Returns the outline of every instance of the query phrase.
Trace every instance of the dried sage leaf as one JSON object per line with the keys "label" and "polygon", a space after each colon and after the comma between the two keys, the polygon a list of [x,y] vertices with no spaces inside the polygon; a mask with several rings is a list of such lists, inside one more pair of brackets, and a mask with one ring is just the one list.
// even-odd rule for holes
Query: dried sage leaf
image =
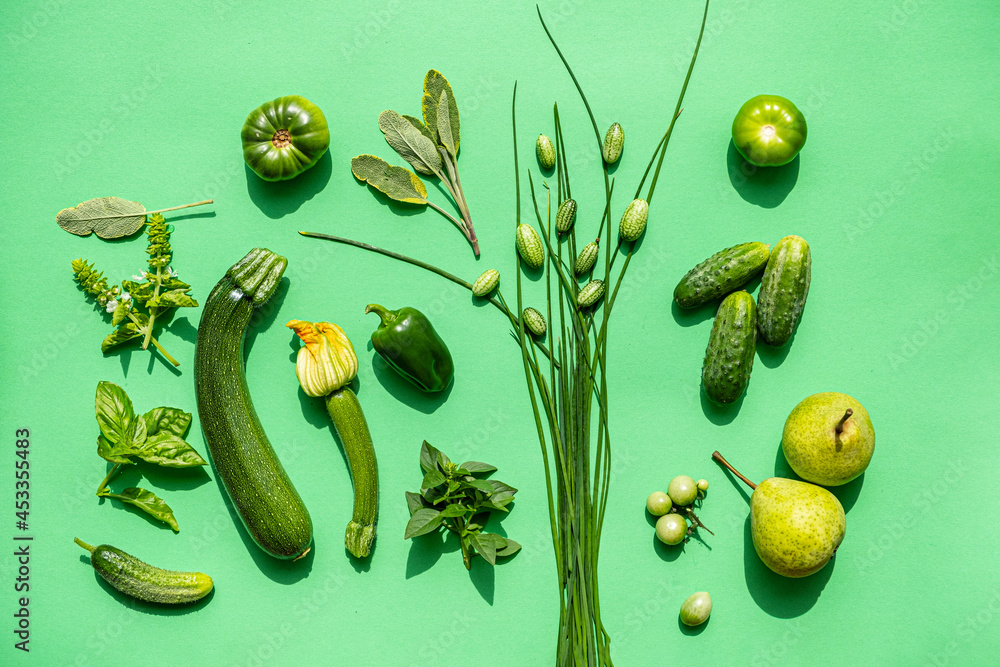
{"label": "dried sage leaf", "polygon": [[452,132],[451,119],[449,115],[449,89],[443,89],[441,94],[438,106],[438,111],[437,128],[441,144],[446,148],[454,159],[457,155],[457,146]]}
{"label": "dried sage leaf", "polygon": [[427,191],[425,186],[418,176],[405,168],[391,165],[377,156],[365,154],[352,158],[351,165],[352,172],[356,178],[367,183],[395,201],[417,204],[427,204]]}
{"label": "dried sage leaf", "polygon": [[420,173],[427,175],[435,175],[440,173],[442,169],[442,161],[434,142],[408,121],[395,111],[385,110],[379,117],[379,126],[390,146]]}
{"label": "dried sage leaf", "polygon": [[117,197],[100,197],[83,202],[74,207],[61,210],[56,217],[58,225],[68,232],[81,236],[88,236],[93,232],[103,239],[115,239],[129,236],[141,229],[146,220],[146,210],[142,204]]}
{"label": "dried sage leaf", "polygon": [[454,141],[455,149],[453,156],[457,155],[458,148],[460,143],[460,125],[457,104],[451,87],[448,81],[439,71],[433,69],[426,72],[424,83],[424,93],[422,102],[424,122],[434,136],[435,142],[444,144],[439,135],[438,110],[443,90],[448,92],[448,114],[452,137]]}

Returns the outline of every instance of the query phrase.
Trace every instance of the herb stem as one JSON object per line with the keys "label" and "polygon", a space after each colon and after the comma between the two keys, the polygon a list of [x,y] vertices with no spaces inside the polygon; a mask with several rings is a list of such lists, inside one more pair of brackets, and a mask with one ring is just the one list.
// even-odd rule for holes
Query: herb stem
{"label": "herb stem", "polygon": [[457,219],[442,208],[429,200],[426,201],[427,205],[441,214],[449,220],[460,230],[470,243],[472,243],[472,239],[468,230],[465,224]]}
{"label": "herb stem", "polygon": [[[147,349],[151,339],[155,319],[161,310],[156,307],[149,308],[149,321],[145,336],[142,345],[142,349]],[[153,301],[159,296],[162,283],[162,275],[163,267],[158,266],[156,273],[156,282],[154,288]]]}
{"label": "herb stem", "polygon": [[[150,341],[159,352],[172,364],[176,367],[180,366],[179,362],[168,353],[157,340],[155,337],[150,337]],[[142,331],[146,329],[141,325],[136,317],[130,312],[128,316]]]}
{"label": "herb stem", "polygon": [[101,496],[107,495],[101,492],[106,490],[109,483],[111,479],[117,472],[122,464],[118,463],[114,463],[107,475],[100,484],[96,495]]}

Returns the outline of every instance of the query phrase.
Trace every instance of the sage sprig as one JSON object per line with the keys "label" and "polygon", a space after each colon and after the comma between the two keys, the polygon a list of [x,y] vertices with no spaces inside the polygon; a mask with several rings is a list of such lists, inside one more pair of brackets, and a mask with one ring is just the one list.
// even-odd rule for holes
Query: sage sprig
{"label": "sage sprig", "polygon": [[477,258],[480,254],[478,242],[458,171],[457,160],[460,144],[460,118],[454,94],[449,82],[439,71],[431,69],[425,76],[422,102],[423,120],[391,110],[382,111],[377,122],[388,144],[420,175],[438,177],[450,194],[461,217],[457,218],[426,198],[427,190],[418,175],[403,167],[393,166],[373,155],[363,154],[352,159],[352,172],[358,179],[367,183],[395,201],[429,206],[451,221],[463,234],[471,245]]}
{"label": "sage sprig", "polygon": [[189,204],[151,211],[147,211],[141,203],[111,196],[92,199],[81,203],[76,206],[61,210],[56,217],[58,225],[69,233],[81,236],[88,236],[93,232],[100,238],[107,240],[130,236],[139,230],[147,221],[147,216],[159,213],[209,204],[214,200],[206,200]]}
{"label": "sage sprig", "polygon": [[455,464],[443,453],[424,441],[420,453],[420,465],[425,474],[419,493],[405,492],[410,518],[405,530],[404,539],[425,535],[443,528],[453,533],[459,538],[464,563],[467,569],[471,569],[472,558],[478,554],[491,565],[495,565],[497,557],[511,556],[521,549],[521,545],[515,541],[495,533],[482,532],[492,511],[507,513],[517,489],[497,480],[480,478],[497,470],[495,466],[475,461]]}
{"label": "sage sprig", "polygon": [[148,255],[147,268],[118,285],[110,286],[103,273],[95,270],[93,264],[82,259],[72,261],[73,276],[85,293],[91,295],[99,306],[111,315],[111,324],[117,328],[102,341],[101,348],[103,352],[134,339],[142,338],[142,348],[146,350],[151,342],[174,367],[180,363],[166,351],[153,335],[155,321],[173,307],[195,307],[199,305],[189,294],[191,286],[178,279],[178,273],[170,267],[172,252],[170,244],[170,229],[162,215],[157,213],[150,216],[147,226],[148,246],[146,251]]}
{"label": "sage sprig", "polygon": [[170,407],[158,407],[139,416],[135,414],[131,400],[122,388],[110,382],[102,381],[97,386],[95,401],[96,416],[101,433],[98,437],[98,455],[113,465],[99,486],[96,495],[117,500],[134,506],[170,526],[176,533],[180,530],[172,510],[167,503],[150,491],[135,487],[124,488],[120,493],[113,493],[108,485],[123,465],[136,464],[139,460],[164,467],[181,468],[208,465],[205,461],[184,438],[191,424],[192,414]]}

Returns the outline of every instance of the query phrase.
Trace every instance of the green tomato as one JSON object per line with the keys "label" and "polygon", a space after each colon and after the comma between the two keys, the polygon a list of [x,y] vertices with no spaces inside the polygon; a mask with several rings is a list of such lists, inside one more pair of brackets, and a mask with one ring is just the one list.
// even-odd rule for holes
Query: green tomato
{"label": "green tomato", "polygon": [[674,478],[668,486],[668,493],[673,503],[679,506],[683,506],[690,505],[697,497],[698,488],[693,478],[686,475],[681,475]]}
{"label": "green tomato", "polygon": [[775,95],[760,95],[747,101],[741,108],[733,121],[732,133],[735,146],[742,156],[750,163],[757,166],[780,166],[788,163],[796,156],[805,144],[807,136],[807,125],[804,116],[792,102],[783,97]]}
{"label": "green tomato", "polygon": [[670,510],[672,506],[670,497],[665,493],[661,491],[657,491],[650,494],[646,502],[646,506],[649,513],[655,516],[661,516],[667,514]]}
{"label": "green tomato", "polygon": [[712,607],[712,601],[708,592],[696,592],[687,598],[682,604],[680,611],[680,618],[683,623],[688,626],[697,626],[707,621],[711,613]]}
{"label": "green tomato", "polygon": [[248,115],[241,132],[244,158],[248,166],[264,180],[275,181],[291,179],[316,164],[329,147],[330,139],[328,124],[322,111],[307,99],[297,95],[281,97],[263,104]]}
{"label": "green tomato", "polygon": [[660,517],[657,521],[655,529],[657,537],[662,542],[669,545],[676,545],[683,541],[686,536],[688,526],[685,518],[678,514],[672,513]]}

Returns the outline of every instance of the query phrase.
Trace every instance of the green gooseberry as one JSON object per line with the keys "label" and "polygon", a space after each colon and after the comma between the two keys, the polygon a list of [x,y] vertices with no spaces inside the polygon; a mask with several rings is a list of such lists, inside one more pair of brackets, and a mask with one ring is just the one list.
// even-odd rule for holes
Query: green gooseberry
{"label": "green gooseberry", "polygon": [[680,610],[680,618],[683,623],[688,626],[696,626],[701,624],[708,620],[712,610],[712,601],[708,592],[696,592],[687,598],[682,604]]}
{"label": "green gooseberry", "polygon": [[646,502],[646,507],[649,513],[655,516],[662,516],[668,513],[672,507],[672,503],[670,497],[665,493],[661,491],[657,491],[650,494]]}
{"label": "green gooseberry", "polygon": [[667,492],[674,504],[681,506],[686,506],[691,504],[697,497],[698,488],[693,478],[686,475],[681,475],[676,477],[669,483]]}
{"label": "green gooseberry", "polygon": [[670,545],[676,545],[683,541],[687,534],[688,525],[686,519],[679,514],[671,513],[660,517],[657,521],[656,526],[656,534],[659,540],[664,543]]}

